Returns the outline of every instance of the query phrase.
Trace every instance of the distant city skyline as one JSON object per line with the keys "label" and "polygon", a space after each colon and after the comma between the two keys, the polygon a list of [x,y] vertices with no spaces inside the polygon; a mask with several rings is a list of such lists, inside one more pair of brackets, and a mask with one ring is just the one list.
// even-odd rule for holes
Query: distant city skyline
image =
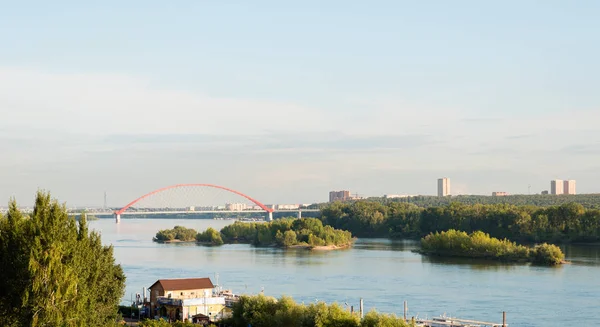
{"label": "distant city skyline", "polygon": [[71,206],[103,206],[105,190],[108,206],[121,206],[147,192],[176,183],[213,183],[239,190],[266,203],[326,203],[329,190],[344,189],[365,196],[391,194],[437,195],[433,181],[442,176],[452,177],[452,194],[492,194],[495,190],[516,194],[538,193],[548,189],[548,180],[562,176],[578,181],[577,193],[600,193],[600,129],[596,126],[600,118],[600,46],[599,2],[526,2],[511,0],[500,2],[410,2],[383,0],[374,3],[361,1],[296,2],[209,2],[182,0],[175,3],[109,0],[94,4],[60,1],[6,2],[0,11],[0,150],[3,155],[0,165],[0,205],[14,196],[21,205],[32,205],[36,189],[45,189]]}

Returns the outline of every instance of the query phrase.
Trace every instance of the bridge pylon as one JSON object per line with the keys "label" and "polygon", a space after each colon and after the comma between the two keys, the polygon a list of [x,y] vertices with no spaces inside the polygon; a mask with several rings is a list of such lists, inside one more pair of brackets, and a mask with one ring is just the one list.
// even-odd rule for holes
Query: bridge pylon
{"label": "bridge pylon", "polygon": [[268,212],[267,221],[272,221],[273,219],[273,212],[271,211]]}
{"label": "bridge pylon", "polygon": [[297,218],[300,219],[302,218],[302,211],[300,210],[298,210],[297,214]]}
{"label": "bridge pylon", "polygon": [[114,214],[115,220],[116,221],[114,222],[119,223],[121,218],[120,216],[121,215],[116,213]]}

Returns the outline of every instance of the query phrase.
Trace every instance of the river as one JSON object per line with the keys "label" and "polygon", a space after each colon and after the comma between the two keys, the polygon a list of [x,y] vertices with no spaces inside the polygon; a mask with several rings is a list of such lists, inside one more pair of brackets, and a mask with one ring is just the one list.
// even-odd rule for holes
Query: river
{"label": "river", "polygon": [[419,245],[413,241],[393,241],[385,239],[359,239],[352,249],[332,251],[311,251],[296,249],[259,248],[242,244],[208,247],[191,244],[160,244],[152,242],[152,238],[158,230],[180,225],[202,231],[211,226],[218,230],[233,221],[229,220],[176,219],[123,219],[118,225],[111,218],[90,221],[90,227],[101,232],[103,244],[113,244],[116,261],[121,264],[127,277],[124,303],[161,278],[210,277],[216,284],[216,273],[222,286],[240,294],[255,294],[263,291],[270,296],[290,295],[297,301],[306,303],[316,301],[337,302],[343,306],[353,306],[357,311],[360,297],[364,299],[365,312],[371,309],[403,315],[403,300],[408,302],[409,316],[432,317],[445,313],[459,318],[501,322],[502,311],[506,311],[508,326],[596,326],[600,310],[600,245],[572,245],[563,247],[568,260],[573,263],[554,268],[534,266],[527,264],[503,264],[485,261],[428,258],[410,251]]}

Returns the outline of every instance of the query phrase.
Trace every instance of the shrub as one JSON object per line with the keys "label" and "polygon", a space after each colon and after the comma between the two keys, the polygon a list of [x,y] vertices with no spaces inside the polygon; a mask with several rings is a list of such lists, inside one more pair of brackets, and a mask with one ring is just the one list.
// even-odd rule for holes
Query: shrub
{"label": "shrub", "polygon": [[205,243],[209,243],[212,245],[221,245],[224,243],[220,233],[214,229],[210,227],[208,229],[203,232],[196,235],[196,240],[199,242]]}
{"label": "shrub", "polygon": [[557,265],[561,264],[564,260],[564,254],[558,246],[550,244],[545,243],[540,245],[535,246],[531,251],[530,255],[533,263],[545,265]]}

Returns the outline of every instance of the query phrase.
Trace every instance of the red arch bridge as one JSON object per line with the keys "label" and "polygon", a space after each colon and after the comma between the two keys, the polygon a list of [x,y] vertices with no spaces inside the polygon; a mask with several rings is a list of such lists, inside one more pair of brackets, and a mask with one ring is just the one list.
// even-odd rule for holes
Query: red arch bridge
{"label": "red arch bridge", "polygon": [[115,219],[118,223],[123,215],[131,215],[189,214],[200,213],[264,213],[266,221],[272,221],[274,212],[294,212],[300,219],[302,211],[309,212],[319,210],[304,208],[299,205],[267,205],[241,192],[222,186],[211,184],[177,184],[155,190],[139,197],[113,213]]}

